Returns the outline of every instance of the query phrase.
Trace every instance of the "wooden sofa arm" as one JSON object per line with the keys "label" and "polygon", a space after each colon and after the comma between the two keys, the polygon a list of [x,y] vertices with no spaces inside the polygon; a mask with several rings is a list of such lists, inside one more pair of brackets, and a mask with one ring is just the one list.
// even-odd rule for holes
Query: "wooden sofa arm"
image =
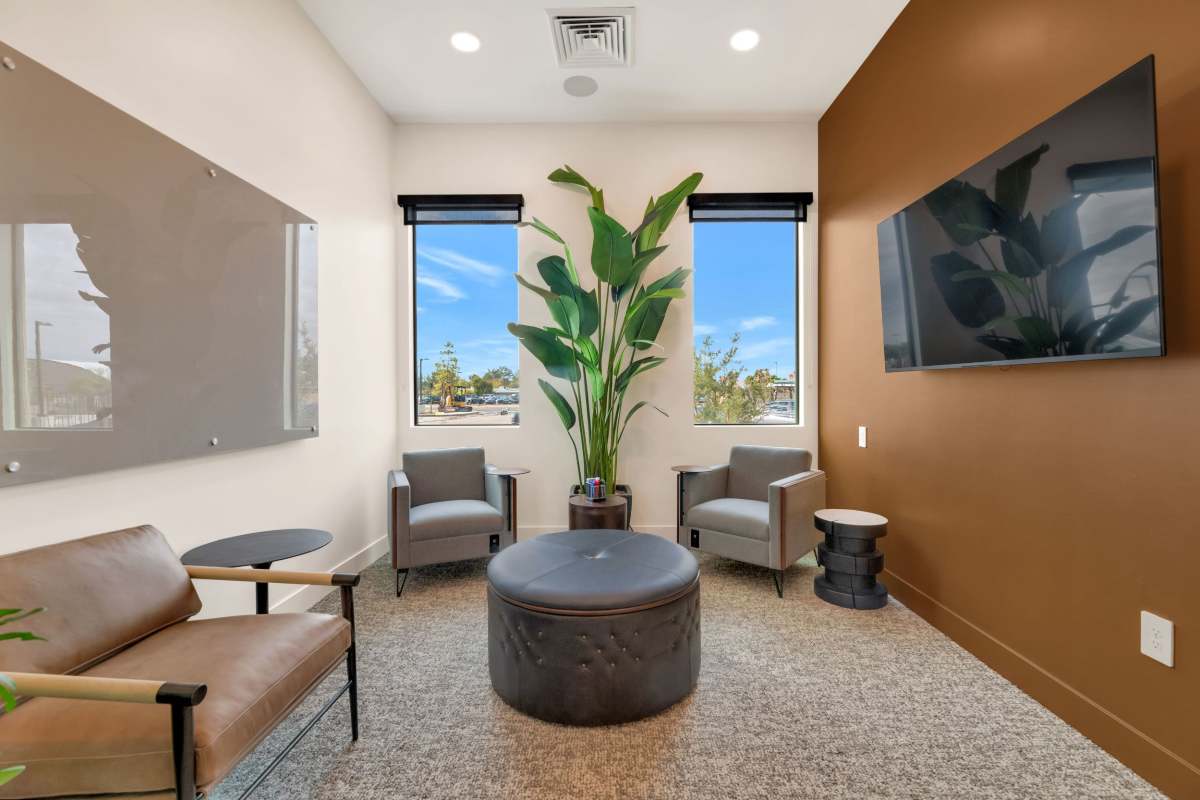
{"label": "wooden sofa arm", "polygon": [[191,578],[250,582],[328,586],[358,586],[361,575],[345,573],[329,573],[305,571],[292,571],[268,569],[254,569],[196,566],[186,566],[185,569]]}
{"label": "wooden sofa arm", "polygon": [[185,684],[151,680],[13,672],[0,673],[11,681],[15,695],[29,697],[49,697],[154,704],[164,704],[194,706],[200,703],[206,695],[207,687],[203,684]]}

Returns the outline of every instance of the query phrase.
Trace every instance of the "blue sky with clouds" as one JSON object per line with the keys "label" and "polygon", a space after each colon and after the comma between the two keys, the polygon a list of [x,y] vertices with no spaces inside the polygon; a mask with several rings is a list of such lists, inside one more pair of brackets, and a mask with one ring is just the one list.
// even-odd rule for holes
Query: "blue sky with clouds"
{"label": "blue sky with clouds", "polygon": [[750,371],[765,367],[784,378],[796,370],[796,224],[781,222],[751,222],[721,223],[693,223],[694,265],[694,332],[697,346],[705,335],[711,335],[717,348],[726,349],[733,334],[741,332],[741,339],[737,359]]}
{"label": "blue sky with clouds", "polygon": [[416,334],[418,357],[427,359],[424,367],[426,375],[439,358],[444,342],[455,342],[462,375],[481,374],[494,367],[505,366],[517,371],[518,344],[504,326],[517,319],[517,285],[513,277],[517,267],[517,229],[509,225],[420,225],[415,227],[417,330]]}
{"label": "blue sky with clouds", "polygon": [[[454,341],[464,377],[499,366],[517,369],[518,346],[504,326],[517,318],[517,287],[513,278],[517,265],[516,227],[504,225],[424,225],[415,227],[416,257],[417,348],[428,374],[446,341]],[[719,348],[727,347],[732,333],[742,333],[738,358],[749,371],[767,367],[783,377],[795,371],[796,225],[781,222],[693,223],[695,274],[687,289],[695,298],[695,334],[697,343],[708,333]]]}

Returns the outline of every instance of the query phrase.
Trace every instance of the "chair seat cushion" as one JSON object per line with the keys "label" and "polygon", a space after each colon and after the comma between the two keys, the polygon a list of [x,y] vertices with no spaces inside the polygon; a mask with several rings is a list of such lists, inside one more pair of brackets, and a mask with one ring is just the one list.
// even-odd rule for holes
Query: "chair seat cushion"
{"label": "chair seat cushion", "polygon": [[[134,678],[207,684],[208,694],[194,710],[197,786],[206,789],[224,777],[327,674],[339,664],[352,639],[349,624],[342,618],[321,614],[295,614],[238,616],[177,623],[143,640],[83,673],[88,676]],[[169,706],[35,697],[0,719],[0,764],[27,764],[20,779],[0,788],[0,797],[42,798],[66,795],[158,792],[174,788]]]}
{"label": "chair seat cushion", "polygon": [[495,508],[482,500],[448,500],[413,506],[409,512],[409,521],[412,541],[421,541],[447,538],[465,535],[501,532],[504,528],[504,516]]}
{"label": "chair seat cushion", "polygon": [[736,498],[720,498],[701,503],[691,508],[686,515],[686,526],[707,529],[768,542],[770,526],[768,502]]}

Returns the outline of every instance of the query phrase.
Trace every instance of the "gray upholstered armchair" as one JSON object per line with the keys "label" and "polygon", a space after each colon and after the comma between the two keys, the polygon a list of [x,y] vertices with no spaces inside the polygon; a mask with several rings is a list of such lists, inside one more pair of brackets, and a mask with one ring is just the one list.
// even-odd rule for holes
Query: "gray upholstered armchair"
{"label": "gray upholstered armchair", "polygon": [[396,573],[396,595],[400,597],[410,567],[482,557],[497,552],[515,541],[517,528],[516,477],[527,470],[497,468],[485,463],[484,451],[480,448],[451,449],[405,452],[402,458],[402,469],[388,472],[389,526],[392,563]]}
{"label": "gray upholstered armchair", "polygon": [[811,454],[804,449],[760,446],[734,446],[727,465],[678,467],[678,500],[677,541],[682,545],[772,569],[777,591],[782,598],[782,572],[816,545],[823,537],[814,527],[813,514],[825,505],[825,473],[811,469]]}

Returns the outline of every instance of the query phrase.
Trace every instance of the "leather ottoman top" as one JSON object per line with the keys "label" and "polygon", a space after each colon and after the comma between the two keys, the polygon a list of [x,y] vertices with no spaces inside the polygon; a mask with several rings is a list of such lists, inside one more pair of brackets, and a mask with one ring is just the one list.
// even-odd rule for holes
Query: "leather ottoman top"
{"label": "leather ottoman top", "polygon": [[488,580],[493,589],[504,599],[551,612],[574,613],[615,613],[658,605],[675,598],[689,590],[698,578],[698,562],[687,550],[674,542],[655,535],[613,530],[577,530],[546,534],[508,547],[493,558],[488,567]]}

